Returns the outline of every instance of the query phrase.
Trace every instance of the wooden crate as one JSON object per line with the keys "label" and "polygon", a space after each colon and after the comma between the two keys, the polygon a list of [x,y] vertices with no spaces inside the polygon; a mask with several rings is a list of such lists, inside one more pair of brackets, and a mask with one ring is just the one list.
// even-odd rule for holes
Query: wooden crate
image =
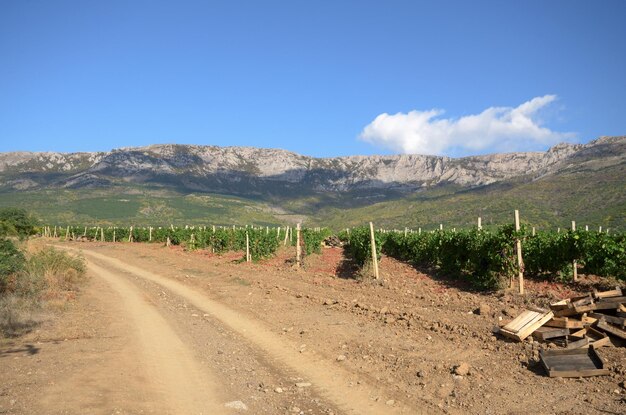
{"label": "wooden crate", "polygon": [[553,318],[553,313],[550,311],[538,309],[526,310],[513,320],[498,331],[505,336],[520,341],[522,341],[533,333],[537,329],[542,326],[548,321]]}
{"label": "wooden crate", "polygon": [[540,351],[540,360],[549,377],[582,377],[608,375],[610,370],[604,368],[604,364],[594,348],[583,348],[568,350],[544,350]]}

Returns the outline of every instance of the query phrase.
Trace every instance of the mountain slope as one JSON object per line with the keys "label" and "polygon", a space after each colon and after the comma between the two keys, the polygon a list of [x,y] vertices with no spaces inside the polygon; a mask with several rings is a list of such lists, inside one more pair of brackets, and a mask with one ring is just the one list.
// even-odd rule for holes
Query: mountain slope
{"label": "mountain slope", "polygon": [[[589,220],[613,227],[624,227],[624,214],[626,137],[604,137],[584,145],[560,144],[544,152],[498,154],[460,158],[414,155],[380,156],[357,156],[319,159],[303,156],[282,150],[230,147],[171,145],[157,145],[95,153],[0,153],[0,205],[28,205],[50,220],[102,220],[113,222],[123,219],[134,222],[207,221],[222,223],[280,223],[305,217],[311,222],[341,227],[373,219],[387,226],[431,225],[443,222],[460,226],[472,223],[480,213],[484,222],[508,220],[511,209],[519,208],[534,222],[566,224],[569,219]],[[220,202],[222,208],[212,209],[191,196]],[[195,212],[191,206],[206,207],[205,214]],[[133,209],[128,208],[131,199],[136,202]],[[120,218],[110,212],[124,212]]]}

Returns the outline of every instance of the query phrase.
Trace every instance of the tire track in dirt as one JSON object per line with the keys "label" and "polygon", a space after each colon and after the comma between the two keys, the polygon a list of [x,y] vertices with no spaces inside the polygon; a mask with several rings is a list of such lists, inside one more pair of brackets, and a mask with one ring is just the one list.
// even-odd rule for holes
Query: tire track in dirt
{"label": "tire track in dirt", "polygon": [[[197,291],[192,288],[166,277],[147,271],[106,255],[87,250],[80,250],[57,245],[58,248],[82,252],[86,256],[113,267],[157,284],[184,298],[199,309],[217,319],[268,355],[270,361],[274,361],[281,367],[286,367],[298,373],[322,395],[337,405],[341,410],[351,414],[415,414],[424,413],[418,408],[408,408],[397,402],[393,406],[371,399],[382,394],[383,389],[358,379],[356,375],[318,356],[299,354],[299,347],[273,333],[259,321],[252,320]],[[353,386],[347,386],[351,382],[357,383]]]}
{"label": "tire track in dirt", "polygon": [[106,282],[116,291],[123,301],[123,307],[132,323],[141,349],[135,352],[146,371],[159,397],[163,398],[165,407],[162,413],[207,414],[229,413],[215,392],[219,389],[217,383],[195,360],[185,345],[177,336],[154,307],[146,303],[141,291],[122,276],[113,271],[88,262],[88,269]]}

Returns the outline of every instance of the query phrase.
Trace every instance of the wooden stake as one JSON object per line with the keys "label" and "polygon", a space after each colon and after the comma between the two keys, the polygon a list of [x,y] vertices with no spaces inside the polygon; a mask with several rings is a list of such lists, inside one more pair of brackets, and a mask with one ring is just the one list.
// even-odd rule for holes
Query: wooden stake
{"label": "wooden stake", "polygon": [[115,244],[116,240],[116,229],[114,226],[113,233],[113,241]]}
{"label": "wooden stake", "polygon": [[153,241],[152,240],[152,229],[153,229],[150,225],[149,230],[149,242]]}
{"label": "wooden stake", "polygon": [[249,240],[249,236],[247,230],[246,232],[246,262],[250,262],[251,261],[250,257]]}
{"label": "wooden stake", "polygon": [[478,231],[479,230],[483,229],[482,228],[482,224],[481,217],[478,217],[477,224]]}
{"label": "wooden stake", "polygon": [[86,236],[87,231],[87,227],[85,225],[84,230],[83,236]]}
{"label": "wooden stake", "polygon": [[[521,241],[518,237],[516,240],[516,247],[517,257],[518,271],[519,293],[523,295],[524,293],[524,282],[523,267],[522,252]],[[515,230],[518,231],[520,230],[519,210],[515,210]]]}
{"label": "wooden stake", "polygon": [[69,226],[67,226],[66,230],[65,241],[69,240]]}
{"label": "wooden stake", "polygon": [[132,234],[133,230],[133,226],[131,226],[129,230],[129,235],[128,242],[132,242],[133,241]]}
{"label": "wooden stake", "polygon": [[532,227],[532,236],[535,236],[536,235],[536,231],[535,227]]}
{"label": "wooden stake", "polygon": [[301,268],[301,226],[299,222],[296,227],[296,263],[299,269],[300,266]]}
{"label": "wooden stake", "polygon": [[[578,280],[577,269],[577,260],[573,260],[572,264],[573,268],[573,281],[577,281]],[[572,232],[575,232],[576,230],[576,225],[575,221],[572,221],[571,224],[571,228]]]}
{"label": "wooden stake", "polygon": [[376,248],[375,236],[373,223],[369,222],[370,227],[371,247],[372,262],[373,266],[374,276],[377,281],[379,278],[378,262]]}
{"label": "wooden stake", "polygon": [[103,228],[100,228],[101,240],[101,242],[104,242],[105,240],[104,235]]}
{"label": "wooden stake", "polygon": [[442,230],[443,230],[443,224],[440,224],[439,229]]}

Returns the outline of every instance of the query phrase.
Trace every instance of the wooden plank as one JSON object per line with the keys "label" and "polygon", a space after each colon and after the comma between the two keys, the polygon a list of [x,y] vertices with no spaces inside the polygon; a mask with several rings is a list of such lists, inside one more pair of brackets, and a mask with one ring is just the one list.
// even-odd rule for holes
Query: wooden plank
{"label": "wooden plank", "polygon": [[521,331],[530,324],[532,324],[541,317],[541,314],[534,311],[527,311],[529,314],[530,318],[526,318],[522,320],[522,323],[515,325],[518,326],[515,331]]}
{"label": "wooden plank", "polygon": [[591,347],[595,348],[596,349],[601,347],[610,346],[611,344],[610,340],[608,336],[605,336],[604,338],[596,340],[591,343]]}
{"label": "wooden plank", "polygon": [[617,310],[624,303],[620,302],[597,302],[595,305],[595,310]]}
{"label": "wooden plank", "polygon": [[556,311],[571,308],[571,304],[569,299],[566,299],[553,303],[552,302],[549,306],[551,310]]}
{"label": "wooden plank", "polygon": [[589,325],[593,324],[597,322],[597,319],[595,318],[590,317],[585,314],[584,313],[582,317],[581,315],[581,321],[582,321],[584,325]]}
{"label": "wooden plank", "polygon": [[578,311],[573,307],[569,307],[567,308],[561,309],[554,312],[555,317],[567,317],[574,316],[582,313]]}
{"label": "wooden plank", "polygon": [[583,322],[579,320],[573,319],[566,317],[554,317],[544,325],[550,327],[573,328],[584,328]]}
{"label": "wooden plank", "polygon": [[579,314],[586,313],[592,311],[597,310],[598,304],[596,303],[597,304],[592,304],[580,306],[574,306],[574,309],[575,313],[573,314]]}
{"label": "wooden plank", "polygon": [[618,297],[613,297],[600,299],[596,302],[599,303],[626,303],[626,296],[620,296]]}
{"label": "wooden plank", "polygon": [[604,333],[597,330],[592,327],[588,327],[586,335],[590,340],[590,346],[596,348],[612,345],[608,336]]}
{"label": "wooden plank", "polygon": [[622,296],[622,291],[620,287],[617,287],[613,290],[611,290],[602,292],[598,292],[598,291],[594,289],[593,292],[594,297],[598,299],[603,298],[614,297],[618,297]]}
{"label": "wooden plank", "polygon": [[517,331],[525,324],[537,314],[536,312],[526,310],[519,315],[509,323],[502,328],[512,332]]}
{"label": "wooden plank", "polygon": [[620,338],[626,340],[626,331],[614,326],[607,322],[603,319],[602,319],[600,320],[599,320],[596,327],[601,330],[612,335]]}
{"label": "wooden plank", "polygon": [[592,313],[591,312],[590,317],[595,318],[599,320],[603,319],[607,321],[607,322],[622,327],[620,328],[625,328],[626,324],[626,318],[607,315],[599,313]]}
{"label": "wooden plank", "polygon": [[532,334],[536,330],[542,326],[548,321],[553,318],[553,312],[548,312],[543,315],[539,315],[539,318],[529,324],[517,333],[521,341],[523,340]]}
{"label": "wooden plank", "polygon": [[533,337],[539,340],[545,340],[559,337],[563,337],[570,334],[570,329],[566,328],[559,328],[547,327],[544,325],[533,332]]}
{"label": "wooden plank", "polygon": [[571,341],[568,339],[566,348],[569,349],[575,349],[579,348],[588,347],[590,343],[590,339],[587,337],[580,338],[576,337],[572,337]]}
{"label": "wooden plank", "polygon": [[593,304],[593,298],[591,293],[590,293],[585,296],[584,297],[571,302],[572,306],[577,307]]}

